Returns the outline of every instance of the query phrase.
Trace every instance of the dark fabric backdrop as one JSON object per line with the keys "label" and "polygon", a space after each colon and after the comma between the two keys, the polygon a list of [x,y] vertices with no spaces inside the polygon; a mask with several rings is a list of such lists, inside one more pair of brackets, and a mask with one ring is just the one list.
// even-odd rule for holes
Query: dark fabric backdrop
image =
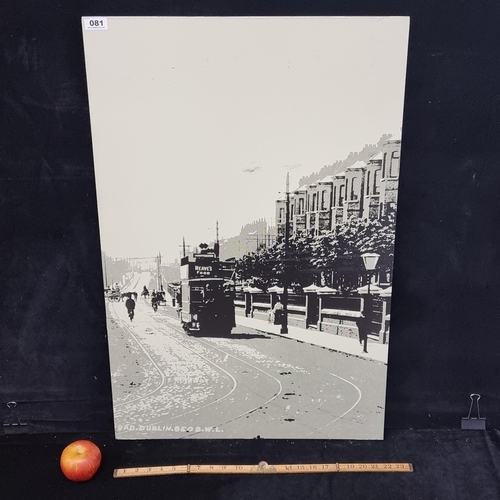
{"label": "dark fabric backdrop", "polygon": [[386,418],[387,429],[431,428],[460,428],[460,418],[468,412],[469,393],[480,393],[483,415],[489,428],[500,428],[499,357],[500,249],[500,174],[499,3],[488,1],[321,1],[171,1],[93,0],[73,2],[5,0],[0,18],[1,60],[0,191],[0,281],[2,288],[0,307],[0,418],[7,418],[6,401],[17,400],[21,417],[30,421],[32,432],[112,431],[111,392],[105,324],[95,186],[80,16],[94,15],[409,15],[411,20],[400,179]]}
{"label": "dark fabric backdrop", "polygon": [[[100,446],[103,452],[103,461],[95,477],[86,483],[71,483],[59,471],[58,459],[64,446],[82,435],[68,434],[60,435],[12,436],[0,440],[0,463],[2,467],[2,498],[16,500],[31,498],[36,491],[36,499],[101,500],[174,499],[241,500],[318,500],[322,499],[361,500],[379,499],[388,500],[498,500],[500,496],[499,462],[500,442],[499,432],[495,431],[423,430],[388,430],[385,441],[339,441],[279,442],[271,440],[225,443],[220,441],[196,443],[192,440],[172,440],[162,443],[147,441],[115,441],[103,434],[85,436]],[[264,458],[270,464],[292,463],[413,462],[413,473],[357,473],[254,475],[185,475],[127,478],[113,478],[113,469],[166,464],[256,464]]]}

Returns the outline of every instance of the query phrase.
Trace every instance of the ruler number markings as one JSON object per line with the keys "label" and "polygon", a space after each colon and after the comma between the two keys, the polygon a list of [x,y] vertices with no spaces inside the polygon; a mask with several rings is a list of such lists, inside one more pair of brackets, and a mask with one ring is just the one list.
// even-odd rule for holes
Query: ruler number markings
{"label": "ruler number markings", "polygon": [[188,473],[203,474],[225,474],[284,473],[353,472],[413,472],[413,465],[410,463],[347,463],[325,464],[296,464],[268,465],[265,461],[257,465],[195,465],[159,466],[123,469],[116,469],[113,477],[123,477],[146,476],[170,474],[184,474]]}

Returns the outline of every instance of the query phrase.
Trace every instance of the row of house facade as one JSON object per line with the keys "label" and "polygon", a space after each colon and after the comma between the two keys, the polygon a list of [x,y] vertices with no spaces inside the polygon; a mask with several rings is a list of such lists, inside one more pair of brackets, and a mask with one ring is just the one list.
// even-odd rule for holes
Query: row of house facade
{"label": "row of house facade", "polygon": [[[324,230],[329,230],[353,217],[368,219],[377,219],[396,211],[400,161],[401,139],[393,137],[384,143],[380,151],[367,161],[357,161],[343,171],[303,186],[289,193],[290,227],[291,232],[308,232],[315,235]],[[286,219],[286,198],[283,196],[276,201],[276,218],[278,234],[284,234]]]}

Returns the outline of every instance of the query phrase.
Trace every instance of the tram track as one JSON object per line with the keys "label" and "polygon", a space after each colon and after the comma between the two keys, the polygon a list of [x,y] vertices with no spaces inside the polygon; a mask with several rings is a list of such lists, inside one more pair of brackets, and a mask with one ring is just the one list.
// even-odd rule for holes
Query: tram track
{"label": "tram track", "polygon": [[[153,390],[145,394],[130,401],[125,401],[116,405],[119,407],[143,401],[149,398],[165,386],[166,377],[165,376],[164,371],[153,359],[141,341],[132,331],[127,321],[119,317],[114,310],[115,314],[115,318],[128,333],[137,343],[156,368],[162,379],[162,382]],[[176,419],[193,412],[220,401],[230,396],[234,391],[237,385],[237,383],[233,376],[226,370],[204,356],[187,346],[179,342],[175,339],[171,339],[189,351],[215,367],[227,375],[232,380],[233,384],[231,390],[222,397],[212,402],[176,416],[169,418],[172,419]],[[153,321],[148,321],[144,323],[149,326],[152,330],[156,330],[156,333],[161,334],[163,333],[158,328]]]}
{"label": "tram track", "polygon": [[118,319],[122,326],[134,340],[144,353],[151,362],[160,376],[161,382],[155,389],[141,396],[128,401],[116,402],[114,403],[115,409],[138,402],[147,398],[151,396],[157,392],[164,387],[166,379],[163,371],[152,358],[138,338],[134,334],[130,328],[124,320]]}
{"label": "tram track", "polygon": [[[250,414],[266,406],[278,397],[283,391],[283,387],[281,383],[277,378],[258,367],[236,356],[200,339],[198,341],[210,349],[214,349],[225,355],[224,359],[233,358],[239,362],[251,367],[251,368],[260,372],[274,380],[279,385],[279,391],[266,401],[226,421],[218,423],[213,427],[219,427],[226,425]],[[168,324],[169,327],[180,333],[185,333],[181,329],[170,324]],[[191,433],[190,436],[196,435],[200,433]],[[166,324],[161,317],[160,322]],[[183,343],[176,341],[181,345]]]}
{"label": "tram track", "polygon": [[[128,323],[121,318],[119,316],[116,310],[116,304],[123,302],[123,299],[118,302],[110,302],[110,307],[112,307],[114,314],[114,320],[120,322],[122,328],[124,328],[148,358],[158,373],[161,379],[161,383],[153,390],[142,396],[129,400],[114,403],[114,409],[135,403],[145,399],[151,396],[164,387],[166,379],[163,371],[157,364],[145,348],[142,343],[133,332]],[[128,292],[128,288],[136,289],[140,281],[140,277],[137,277],[133,287],[128,286],[124,287],[124,292]]]}
{"label": "tram track", "polygon": [[[332,373],[328,374],[336,378],[353,387],[356,391],[358,396],[354,404],[341,414],[332,420],[328,423],[312,431],[307,434],[308,436],[319,433],[319,432],[333,424],[344,417],[349,413],[355,409],[355,408],[360,402],[362,398],[362,391],[357,385],[350,381],[344,378],[339,375]],[[227,355],[232,356],[232,355],[227,353],[214,346],[210,346],[213,348],[219,350]],[[261,406],[264,406],[274,399],[273,397],[271,400],[265,403]],[[209,345],[202,340],[200,341],[206,345]]]}
{"label": "tram track", "polygon": [[[220,402],[227,398],[235,391],[238,384],[236,380],[229,372],[206,357],[180,342],[175,339],[172,339],[187,350],[191,352],[224,373],[232,380],[233,384],[231,390],[221,397],[211,402],[170,418],[170,420],[174,420],[183,417],[187,415],[205,408],[212,405]],[[147,398],[151,396],[156,391],[152,391],[151,393],[140,398],[142,400]],[[162,422],[154,422],[150,425],[156,425]],[[153,323],[147,323],[151,326],[156,329],[158,328],[151,324]],[[159,331],[157,332],[161,334],[163,332]]]}
{"label": "tram track", "polygon": [[[160,325],[172,333],[169,339],[196,356],[208,363],[231,379],[233,384],[231,388],[227,393],[208,403],[173,416],[160,417],[146,424],[150,426],[161,426],[198,412],[204,409],[222,402],[235,392],[238,387],[238,381],[216,361],[207,358],[207,352],[201,354],[198,349],[194,349],[191,342],[185,342],[178,338],[187,336],[184,331],[174,323],[174,318],[169,315],[158,314],[153,316],[150,312],[150,318],[143,323],[158,334],[165,335]],[[228,419],[214,419],[217,423],[210,427],[223,427],[238,420],[267,406],[283,392],[283,387],[280,381],[271,374],[242,358],[215,345],[210,341],[196,337],[196,345],[203,345],[206,351],[211,352],[216,351],[222,355],[224,364],[230,358],[238,363],[243,364],[269,378],[278,384],[278,388],[270,398],[232,416]],[[148,400],[165,386],[165,375],[162,369],[153,359],[147,348],[133,332],[127,322],[119,317],[115,310],[116,305],[112,303],[112,308],[115,312],[115,317],[140,346],[157,371],[161,373],[161,382],[156,388],[140,397],[120,403],[116,406],[122,408],[129,404],[139,403]],[[357,392],[357,400],[339,415],[329,422],[306,434],[309,437],[316,435],[336,422],[344,418],[358,406],[362,398],[362,391],[356,384],[334,373],[328,373],[333,377],[352,387]],[[195,436],[201,432],[191,432],[178,437],[187,438]],[[131,434],[132,430],[123,432],[121,437]]]}
{"label": "tram track", "polygon": [[362,393],[358,386],[344,378],[330,372],[329,375],[333,376],[354,387],[358,393],[358,397],[356,401],[350,408],[340,415],[328,423],[312,431],[307,434],[308,436],[319,433],[319,432],[333,424],[341,419],[353,410],[358,405],[362,398]]}
{"label": "tram track", "polygon": [[[187,344],[172,337],[169,338],[187,350],[199,357],[227,375],[233,382],[233,387],[224,395],[208,403],[177,415],[159,419],[149,423],[147,425],[156,426],[179,419],[193,413],[198,412],[210,406],[220,403],[234,393],[238,385],[236,379],[226,370],[215,362],[188,346]],[[278,397],[283,390],[281,382],[275,377],[256,366],[236,356],[210,344],[198,338],[198,343],[203,345],[210,350],[215,350],[223,354],[226,360],[232,358],[239,362],[244,364],[268,377],[272,379],[278,384],[279,390],[274,393],[272,397],[261,403],[233,417],[229,420],[205,427],[220,427],[252,413],[265,406]],[[165,384],[165,377],[162,369],[154,361],[142,343],[132,331],[126,320],[120,318],[115,309],[115,305],[111,304],[115,315],[114,319],[120,322],[122,326],[140,346],[157,370],[161,373],[162,381],[154,390],[144,395],[133,400],[120,403],[120,407],[146,400],[161,389]],[[155,321],[159,322],[166,327],[182,335],[186,335],[180,328],[175,326],[159,317],[155,317]],[[160,334],[164,333],[150,320],[145,323]],[[188,437],[199,434],[195,432],[183,437]],[[133,431],[125,431],[125,433],[129,433]]]}

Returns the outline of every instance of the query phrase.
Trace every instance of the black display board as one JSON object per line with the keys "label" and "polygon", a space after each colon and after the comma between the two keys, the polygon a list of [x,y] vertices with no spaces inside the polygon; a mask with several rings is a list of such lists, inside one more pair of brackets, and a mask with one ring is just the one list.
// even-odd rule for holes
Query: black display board
{"label": "black display board", "polygon": [[103,296],[94,171],[80,18],[84,15],[163,16],[198,15],[410,15],[410,37],[403,130],[386,417],[386,428],[460,428],[460,417],[467,415],[470,392],[482,394],[482,411],[490,428],[500,426],[499,367],[500,239],[500,170],[497,165],[500,146],[499,36],[500,7],[494,2],[409,1],[389,2],[256,2],[90,1],[82,2],[4,1],[0,23],[1,52],[0,215],[1,226],[0,377],[0,418],[8,418],[7,401],[17,401],[21,418],[30,422],[30,432],[112,431],[112,406]]}

